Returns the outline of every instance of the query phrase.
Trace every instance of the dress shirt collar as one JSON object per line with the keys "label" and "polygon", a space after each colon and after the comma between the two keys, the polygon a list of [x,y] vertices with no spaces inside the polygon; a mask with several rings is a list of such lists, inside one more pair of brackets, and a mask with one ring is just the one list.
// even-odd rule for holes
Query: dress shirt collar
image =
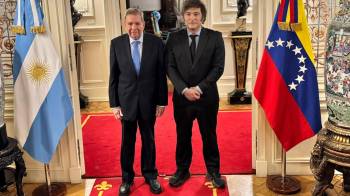
{"label": "dress shirt collar", "polygon": [[142,33],[139,39],[136,40],[132,38],[129,36],[130,45],[135,41],[140,41],[141,45],[143,42],[143,33]]}
{"label": "dress shirt collar", "polygon": [[187,28],[187,35],[189,36],[193,34],[198,35],[199,38],[202,28],[201,26],[200,29],[196,32],[194,33],[190,32]]}

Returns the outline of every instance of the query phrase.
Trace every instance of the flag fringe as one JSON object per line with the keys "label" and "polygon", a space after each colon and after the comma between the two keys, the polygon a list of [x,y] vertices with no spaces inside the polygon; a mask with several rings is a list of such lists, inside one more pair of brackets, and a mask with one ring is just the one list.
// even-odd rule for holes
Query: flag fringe
{"label": "flag fringe", "polygon": [[11,29],[12,32],[16,34],[25,34],[25,30],[23,26],[12,26]]}
{"label": "flag fringe", "polygon": [[298,31],[302,30],[302,24],[300,23],[294,23],[282,22],[278,22],[278,26],[280,30],[289,31]]}
{"label": "flag fringe", "polygon": [[278,26],[280,30],[289,31],[291,31],[290,23],[284,22],[278,22]]}
{"label": "flag fringe", "polygon": [[295,31],[301,31],[302,29],[302,23],[291,23],[290,25],[292,30]]}
{"label": "flag fringe", "polygon": [[31,27],[31,32],[36,33],[42,33],[46,32],[46,30],[45,26],[41,25],[43,26],[35,26]]}

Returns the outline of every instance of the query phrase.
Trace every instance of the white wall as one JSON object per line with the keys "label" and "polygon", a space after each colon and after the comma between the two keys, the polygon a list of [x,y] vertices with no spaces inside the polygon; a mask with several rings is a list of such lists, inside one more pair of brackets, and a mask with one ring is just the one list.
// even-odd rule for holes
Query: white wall
{"label": "white wall", "polygon": [[[108,83],[108,63],[107,42],[105,38],[105,23],[104,2],[100,0],[92,0],[92,6],[87,6],[87,11],[91,12],[89,16],[83,16],[81,20],[78,23],[75,28],[75,32],[82,36],[83,42],[81,46],[81,55],[80,53],[81,62],[80,77],[80,86],[81,92],[89,98],[89,101],[106,100],[107,95]],[[89,3],[86,1],[78,0],[84,3]]]}
{"label": "white wall", "polygon": [[81,57],[80,84],[81,92],[89,98],[89,101],[108,101],[108,89],[109,67],[109,45],[112,38],[119,35],[121,31],[119,2],[112,0],[79,0],[83,3],[87,3],[88,15],[83,17],[78,23],[75,28],[75,32],[82,36],[83,42],[81,46],[82,48]]}
{"label": "white wall", "polygon": [[[232,39],[228,37],[234,31],[236,22],[237,9],[235,0],[219,0],[221,1],[213,0],[206,0],[202,1],[207,5],[208,15],[207,20],[205,26],[216,30],[222,32],[224,38],[225,48],[225,70],[223,75],[218,82],[219,90],[220,97],[227,97],[227,93],[231,92],[235,87],[235,81],[234,58],[234,53],[232,43]],[[250,53],[248,61],[247,75],[246,80],[246,89],[251,92],[252,88],[252,69],[253,63],[252,58],[252,49],[250,49]],[[247,31],[252,31],[252,2],[247,13]]]}
{"label": "white wall", "polygon": [[[83,51],[81,55],[82,61],[82,68],[80,72],[81,84],[80,88],[83,94],[87,95],[89,97],[89,101],[108,101],[108,96],[107,91],[108,87],[109,65],[108,66],[109,50],[109,41],[111,40],[106,38],[107,32],[111,30],[116,31],[115,36],[120,35],[122,28],[121,19],[116,20],[115,26],[105,25],[106,21],[112,21],[110,15],[114,12],[110,5],[108,13],[106,13],[106,2],[95,0],[79,0],[87,2],[91,1],[93,6],[89,6],[94,10],[90,12],[90,16],[84,16],[83,18],[76,27],[76,32],[81,35],[84,41],[82,47]],[[232,45],[232,40],[228,37],[235,27],[235,21],[237,9],[234,0],[223,0],[219,1],[215,0],[204,0],[208,10],[207,20],[205,26],[219,31],[223,33],[226,51],[225,68],[224,74],[218,82],[220,97],[227,97],[227,93],[231,92],[234,88],[235,82],[234,59]],[[251,91],[252,87],[251,83],[252,77],[252,59],[250,54],[248,65],[246,86],[248,91]],[[116,3],[116,9],[114,9],[116,17],[121,16],[125,13],[125,1],[120,1],[120,4]],[[249,30],[251,30],[252,24],[252,6],[248,9],[247,20],[247,26]]]}

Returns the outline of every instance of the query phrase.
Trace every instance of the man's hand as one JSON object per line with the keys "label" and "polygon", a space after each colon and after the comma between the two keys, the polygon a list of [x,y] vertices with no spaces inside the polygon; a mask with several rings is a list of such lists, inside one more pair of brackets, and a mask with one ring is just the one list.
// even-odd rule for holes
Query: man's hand
{"label": "man's hand", "polygon": [[112,111],[114,115],[117,120],[121,120],[123,115],[120,107],[115,107],[117,108],[112,108]]}
{"label": "man's hand", "polygon": [[203,94],[203,93],[200,88],[199,86],[196,86],[189,88],[192,89],[196,91],[201,95]]}
{"label": "man's hand", "polygon": [[165,108],[165,106],[157,106],[156,109],[156,117],[160,117],[164,112]]}
{"label": "man's hand", "polygon": [[200,92],[194,88],[188,88],[190,89],[186,89],[184,92],[184,96],[190,101],[195,101],[199,99],[200,99]]}

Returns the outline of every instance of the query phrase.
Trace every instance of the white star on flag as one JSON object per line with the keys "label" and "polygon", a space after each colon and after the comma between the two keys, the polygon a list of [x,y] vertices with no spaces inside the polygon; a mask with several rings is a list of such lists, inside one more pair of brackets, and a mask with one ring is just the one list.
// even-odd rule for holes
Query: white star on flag
{"label": "white star on flag", "polygon": [[302,56],[297,59],[299,59],[299,63],[305,63],[306,58],[302,55]]}
{"label": "white star on flag", "polygon": [[269,50],[271,48],[274,47],[273,42],[271,42],[268,40],[266,44],[264,45],[268,47]]}
{"label": "white star on flag", "polygon": [[306,70],[308,70],[305,66],[304,64],[303,66],[299,66],[300,70],[299,68],[299,72],[301,72],[305,73]]}
{"label": "white star on flag", "polygon": [[291,46],[295,45],[292,43],[292,40],[288,41],[287,42],[286,48],[287,46],[290,50]]}
{"label": "white star on flag", "polygon": [[296,48],[292,51],[296,54],[294,55],[301,54],[301,49],[303,48],[298,48],[296,45]]}
{"label": "white star on flag", "polygon": [[277,41],[276,39],[277,46],[279,46],[283,47],[283,43],[286,41],[283,41],[280,37]]}
{"label": "white star on flag", "polygon": [[304,75],[298,75],[296,79],[294,80],[298,81],[299,85],[303,80],[304,82],[303,76]]}
{"label": "white star on flag", "polygon": [[293,81],[292,83],[288,85],[290,88],[290,90],[296,90],[296,87],[299,85],[295,84],[294,83]]}

